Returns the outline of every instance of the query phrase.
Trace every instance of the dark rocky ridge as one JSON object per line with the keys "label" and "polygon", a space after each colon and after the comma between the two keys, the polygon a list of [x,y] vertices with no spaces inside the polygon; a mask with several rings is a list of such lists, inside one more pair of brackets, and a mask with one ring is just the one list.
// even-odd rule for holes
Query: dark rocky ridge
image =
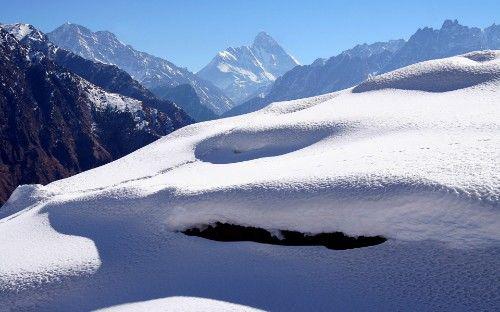
{"label": "dark rocky ridge", "polygon": [[[49,54],[32,46],[22,44],[2,27],[0,27],[0,203],[4,202],[18,185],[36,183],[45,184],[101,165],[125,155],[190,122],[185,113],[172,104],[173,115],[155,109],[133,99],[117,95],[111,95],[77,75],[55,63]],[[117,100],[131,107],[140,105],[138,110],[120,109],[110,104],[107,97]],[[111,86],[119,86],[119,80]]]}
{"label": "dark rocky ridge", "polygon": [[151,92],[134,79],[126,72],[114,65],[91,61],[64,49],[59,48],[49,41],[49,37],[31,25],[27,24],[14,24],[2,26],[12,34],[19,33],[21,27],[29,29],[29,33],[19,38],[19,42],[28,48],[28,52],[31,56],[42,55],[54,61],[55,63],[107,91],[127,96],[141,101],[150,107],[155,108],[165,113],[171,117],[174,129],[183,126],[192,122],[192,118],[188,115],[171,101],[164,99],[159,99]]}

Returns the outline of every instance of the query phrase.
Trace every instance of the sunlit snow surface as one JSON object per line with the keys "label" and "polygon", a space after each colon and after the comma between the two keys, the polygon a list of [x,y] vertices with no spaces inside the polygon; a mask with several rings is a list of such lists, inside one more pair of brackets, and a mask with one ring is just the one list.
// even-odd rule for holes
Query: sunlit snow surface
{"label": "sunlit snow surface", "polygon": [[117,311],[124,312],[128,311],[132,312],[141,311],[167,311],[190,312],[258,312],[262,310],[252,308],[240,305],[223,302],[210,299],[206,299],[193,297],[171,297],[167,298],[153,300],[142,302],[126,304],[98,310],[100,312],[113,312]]}
{"label": "sunlit snow surface", "polygon": [[[0,309],[56,310],[129,309],[174,308],[179,301],[200,310],[222,304],[230,309],[235,304],[266,310],[497,310],[500,303],[500,243],[500,52],[487,52],[422,63],[374,78],[357,88],[307,99],[276,103],[252,114],[191,125],[112,163],[48,185],[19,187],[0,213]],[[224,243],[184,236],[174,230],[218,221],[275,229],[286,229],[313,233],[339,231],[352,235],[385,235],[390,241],[378,246],[337,252],[320,247],[288,247],[246,243]],[[447,79],[450,72],[460,73],[462,79]]]}

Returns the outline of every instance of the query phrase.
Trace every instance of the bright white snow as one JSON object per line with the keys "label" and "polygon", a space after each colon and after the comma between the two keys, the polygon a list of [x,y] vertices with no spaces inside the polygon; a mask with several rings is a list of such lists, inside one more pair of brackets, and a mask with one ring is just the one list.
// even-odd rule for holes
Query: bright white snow
{"label": "bright white snow", "polygon": [[[373,91],[352,93],[352,89],[307,99],[275,103],[256,113],[192,125],[179,130],[115,162],[45,186],[24,186],[17,189],[0,213],[0,262],[0,303],[22,308],[85,310],[180,296],[207,298],[263,309],[278,310],[410,310],[493,310],[499,301],[500,181],[500,108],[500,53],[488,51],[467,56],[422,63],[382,76]],[[339,231],[352,235],[384,235],[390,239],[383,245],[347,251],[333,251],[318,247],[283,247],[246,243],[223,243],[185,236],[173,231],[216,221],[263,227],[270,230],[287,229],[313,233]],[[429,66],[436,77],[451,64],[473,83],[453,85],[447,82],[448,92],[409,90],[427,77]],[[475,80],[476,73],[487,67],[489,79]]]}
{"label": "bright white snow", "polygon": [[3,25],[7,30],[13,34],[15,38],[19,41],[21,40],[32,32],[34,30],[27,24],[14,24],[10,25]]}
{"label": "bright white snow", "polygon": [[124,312],[128,311],[132,312],[143,311],[168,311],[175,312],[173,311],[184,312],[257,312],[262,310],[246,307],[241,305],[233,304],[215,300],[192,297],[168,297],[170,298],[159,299],[143,302],[126,304],[104,309],[100,309],[99,312],[112,312],[117,311]]}
{"label": "bright white snow", "polygon": [[142,110],[142,102],[131,98],[114,93],[107,92],[103,90],[84,80],[81,80],[82,87],[85,91],[87,96],[92,103],[94,103],[97,109],[103,109],[107,107],[112,107],[120,111],[128,111],[131,113],[135,113],[138,111]]}
{"label": "bright white snow", "polygon": [[432,60],[408,66],[388,73],[373,77],[354,88],[354,92],[359,92],[389,88],[438,92],[449,91],[467,87],[494,80],[500,79],[500,74],[498,70],[498,58],[500,58],[500,51],[491,51],[472,52],[461,56],[451,57],[446,59]]}

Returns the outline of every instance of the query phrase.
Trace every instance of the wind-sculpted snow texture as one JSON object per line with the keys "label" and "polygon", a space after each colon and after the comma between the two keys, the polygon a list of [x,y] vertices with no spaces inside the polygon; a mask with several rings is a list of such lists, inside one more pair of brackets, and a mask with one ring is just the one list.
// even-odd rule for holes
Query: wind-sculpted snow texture
{"label": "wind-sculpted snow texture", "polygon": [[[66,310],[176,308],[175,301],[190,307],[239,309],[232,304],[273,311],[389,310],[434,311],[494,311],[499,305],[500,227],[500,127],[499,51],[486,51],[411,66],[381,77],[375,87],[352,89],[306,99],[275,103],[260,111],[245,115],[187,126],[131,154],[109,164],[45,186],[20,186],[0,212],[0,307],[42,311]],[[283,247],[248,242],[226,243],[185,236],[177,231],[198,225],[216,222],[313,233],[342,231],[348,235],[381,235],[389,239],[385,244],[344,251],[335,251],[320,247]],[[438,78],[449,68],[460,71],[467,82],[449,80],[445,87],[423,92],[421,79],[431,72]],[[490,78],[477,80],[475,75],[487,69]]]}
{"label": "wind-sculpted snow texture", "polygon": [[413,65],[368,79],[353,89],[354,92],[360,92],[388,88],[412,90],[418,90],[432,92],[441,92],[454,90],[464,88],[497,79],[500,79],[500,74],[498,70],[498,63],[494,60],[500,57],[497,51],[483,51],[481,52],[472,52],[462,56],[447,58],[449,59],[432,60]]}
{"label": "wind-sculpted snow texture", "polygon": [[440,29],[435,29],[427,27],[419,29],[406,41],[402,39],[358,45],[328,59],[318,59],[309,65],[295,67],[276,80],[266,91],[263,96],[257,96],[224,113],[223,116],[227,117],[255,111],[264,107],[272,102],[304,98],[336,91],[354,86],[375,75],[381,74],[420,62],[454,56],[478,50],[490,49],[495,50],[500,49],[500,25],[494,24],[484,29],[460,25],[457,20],[445,20]]}

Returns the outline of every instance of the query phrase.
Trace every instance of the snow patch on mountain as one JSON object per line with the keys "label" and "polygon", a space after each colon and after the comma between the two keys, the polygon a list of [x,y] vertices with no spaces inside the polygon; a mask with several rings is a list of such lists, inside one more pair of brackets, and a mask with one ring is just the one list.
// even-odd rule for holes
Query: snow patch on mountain
{"label": "snow patch on mountain", "polygon": [[16,24],[18,25],[13,25],[10,27],[6,26],[7,31],[8,31],[13,34],[18,41],[22,40],[25,36],[29,35],[32,31],[28,24]]}
{"label": "snow patch on mountain", "polygon": [[118,94],[106,92],[101,89],[96,87],[90,83],[86,81],[82,80],[81,83],[82,88],[86,91],[86,95],[92,103],[95,103],[95,107],[99,109],[105,108],[109,106],[116,109],[120,111],[127,111],[133,113],[142,110],[142,102],[137,100],[126,97]]}
{"label": "snow patch on mountain", "polygon": [[13,24],[0,24],[0,26],[12,35],[19,41],[21,41],[27,37],[33,41],[42,41],[44,37],[44,34],[38,30],[33,26],[29,24],[23,23],[15,23]]}

